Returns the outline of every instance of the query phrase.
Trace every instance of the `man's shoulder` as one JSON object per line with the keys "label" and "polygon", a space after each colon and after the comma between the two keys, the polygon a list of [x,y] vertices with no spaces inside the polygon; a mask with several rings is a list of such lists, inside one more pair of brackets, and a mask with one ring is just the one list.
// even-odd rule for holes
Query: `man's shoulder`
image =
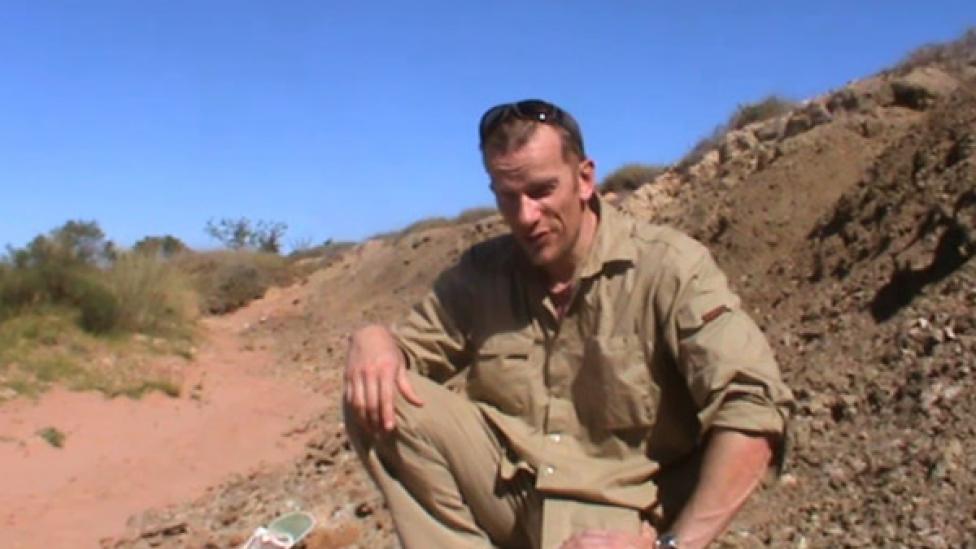
{"label": "man's shoulder", "polygon": [[649,263],[664,268],[683,270],[692,266],[700,261],[709,254],[708,248],[702,243],[686,233],[672,226],[652,223],[635,220],[633,232],[633,238],[638,245],[640,253],[640,261]]}
{"label": "man's shoulder", "polygon": [[470,270],[483,274],[487,274],[510,271],[516,258],[517,251],[515,241],[511,234],[505,233],[477,243],[469,247],[462,255],[459,266],[465,270]]}

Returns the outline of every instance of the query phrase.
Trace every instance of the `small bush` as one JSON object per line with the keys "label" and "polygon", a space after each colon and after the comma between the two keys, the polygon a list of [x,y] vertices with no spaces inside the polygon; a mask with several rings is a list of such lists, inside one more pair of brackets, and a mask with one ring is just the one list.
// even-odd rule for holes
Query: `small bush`
{"label": "small bush", "polygon": [[757,102],[740,105],[733,114],[725,126],[730,130],[735,130],[743,128],[747,125],[780,116],[794,110],[799,105],[792,101],[776,95],[771,95]]}
{"label": "small bush", "polygon": [[170,235],[162,236],[147,236],[137,242],[133,247],[132,251],[136,253],[157,257],[161,259],[167,259],[184,252],[189,251],[189,248],[179,239]]}
{"label": "small bush", "polygon": [[78,307],[82,312],[81,323],[97,331],[111,329],[112,299],[97,281],[101,268],[115,259],[115,249],[95,222],[70,221],[46,235],[38,235],[24,248],[10,250],[0,271],[0,319],[48,304],[58,304]]}
{"label": "small bush", "polygon": [[118,299],[104,282],[93,277],[78,277],[72,285],[73,300],[80,313],[79,321],[82,328],[93,334],[104,334],[112,331],[117,327],[121,308]]}
{"label": "small bush", "polygon": [[948,68],[956,70],[967,64],[976,63],[976,28],[969,28],[959,39],[941,44],[928,44],[914,50],[893,69],[895,73],[906,73],[916,68],[934,64],[940,64]]}
{"label": "small bush", "polygon": [[605,194],[608,193],[622,193],[631,192],[643,185],[652,181],[659,175],[664,172],[666,168],[662,166],[634,163],[627,164],[615,170],[606,176],[600,185],[600,192]]}
{"label": "small bush", "polygon": [[107,283],[118,302],[116,324],[119,329],[129,332],[165,335],[184,335],[192,325],[195,317],[196,301],[191,279],[171,262],[163,260],[157,254],[129,253],[120,256],[106,273]]}
{"label": "small bush", "polygon": [[0,264],[0,321],[11,317],[33,304],[41,300],[44,295],[43,286],[36,272],[8,267]]}
{"label": "small bush", "polygon": [[250,249],[268,253],[276,254],[280,252],[282,240],[287,230],[287,226],[285,223],[260,220],[252,223],[250,219],[242,217],[237,219],[225,218],[217,221],[209,220],[206,225],[205,232],[228,248],[235,250]]}
{"label": "small bush", "polygon": [[264,295],[265,291],[272,285],[287,285],[295,279],[287,259],[274,254],[242,250],[186,254],[177,258],[176,263],[179,268],[190,276],[198,293],[198,301],[201,311],[212,314],[223,314],[234,310]]}
{"label": "small bush", "polygon": [[92,333],[107,333],[115,327],[119,303],[99,276],[97,271],[81,267],[58,264],[49,264],[33,268],[5,269],[0,276],[0,321],[49,305],[67,305],[80,311],[79,325]]}
{"label": "small bush", "polygon": [[717,148],[722,139],[728,131],[724,125],[719,125],[714,128],[710,134],[700,139],[692,148],[676,165],[678,171],[684,171],[701,161],[708,152]]}
{"label": "small bush", "polygon": [[66,434],[54,427],[50,426],[45,428],[44,428],[37,431],[37,435],[43,439],[54,448],[62,448],[66,439]]}
{"label": "small bush", "polygon": [[51,231],[46,235],[38,235],[25,248],[12,250],[8,259],[17,268],[41,268],[53,266],[62,269],[103,266],[110,262],[115,257],[115,245],[107,239],[95,221],[68,221],[63,225]]}

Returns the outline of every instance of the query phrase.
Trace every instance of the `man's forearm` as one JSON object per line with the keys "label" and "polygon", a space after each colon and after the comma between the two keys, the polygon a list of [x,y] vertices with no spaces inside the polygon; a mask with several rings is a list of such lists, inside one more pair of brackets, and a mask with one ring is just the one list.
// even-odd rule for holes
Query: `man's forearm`
{"label": "man's forearm", "polygon": [[722,532],[760,482],[768,467],[772,453],[769,438],[762,436],[754,436],[726,429],[717,429],[709,436],[698,483],[689,500],[672,525],[671,532],[675,534],[682,549],[705,547]]}

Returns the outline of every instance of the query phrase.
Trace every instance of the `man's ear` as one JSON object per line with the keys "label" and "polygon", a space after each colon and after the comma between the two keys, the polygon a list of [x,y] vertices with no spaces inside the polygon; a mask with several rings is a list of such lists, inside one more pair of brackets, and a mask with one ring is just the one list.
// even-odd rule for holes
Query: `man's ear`
{"label": "man's ear", "polygon": [[596,181],[595,162],[588,158],[581,161],[579,165],[578,176],[580,199],[584,202],[588,202],[596,191]]}

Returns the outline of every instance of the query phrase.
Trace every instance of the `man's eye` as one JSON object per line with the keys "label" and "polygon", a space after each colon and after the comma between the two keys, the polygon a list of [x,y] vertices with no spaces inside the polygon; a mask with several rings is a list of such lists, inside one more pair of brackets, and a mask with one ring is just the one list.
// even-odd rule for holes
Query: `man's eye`
{"label": "man's eye", "polygon": [[510,203],[514,202],[518,200],[518,195],[514,193],[496,193],[496,196],[499,202],[506,203]]}
{"label": "man's eye", "polygon": [[536,199],[540,199],[550,195],[552,193],[554,186],[545,186],[543,187],[533,188],[526,193],[529,198]]}

